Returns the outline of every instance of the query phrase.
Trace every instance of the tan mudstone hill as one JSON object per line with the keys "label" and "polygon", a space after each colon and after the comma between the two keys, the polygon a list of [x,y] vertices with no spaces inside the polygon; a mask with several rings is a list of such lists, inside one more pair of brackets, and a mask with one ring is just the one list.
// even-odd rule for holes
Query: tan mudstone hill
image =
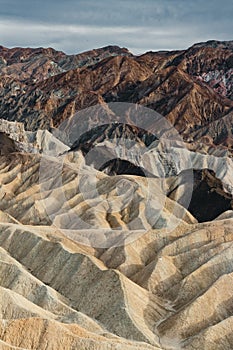
{"label": "tan mudstone hill", "polygon": [[[107,349],[202,349],[213,350],[232,349],[233,319],[232,314],[233,276],[232,249],[233,233],[231,211],[211,222],[200,223],[184,208],[166,196],[163,207],[158,214],[153,209],[163,199],[159,179],[128,175],[109,176],[86,165],[83,170],[89,185],[96,179],[97,192],[93,194],[89,187],[80,187],[81,180],[75,171],[75,166],[84,160],[81,152],[67,153],[63,159],[62,182],[52,186],[47,182],[48,178],[40,172],[47,163],[42,162],[43,155],[14,152],[1,157],[0,179],[1,183],[0,265],[1,299],[1,317],[0,336],[2,349],[52,350],[67,349]],[[150,195],[150,205],[146,204],[148,182],[152,191]],[[114,239],[104,246],[112,229],[114,229]],[[54,160],[48,172],[59,171]],[[114,201],[112,213],[107,209],[106,204]],[[169,177],[165,182],[168,188],[173,181]],[[66,201],[62,202],[61,192],[65,194]],[[199,155],[201,165],[204,155]],[[225,185],[230,178],[224,177]],[[75,214],[81,221],[74,220]],[[56,197],[59,202],[54,206]]]}

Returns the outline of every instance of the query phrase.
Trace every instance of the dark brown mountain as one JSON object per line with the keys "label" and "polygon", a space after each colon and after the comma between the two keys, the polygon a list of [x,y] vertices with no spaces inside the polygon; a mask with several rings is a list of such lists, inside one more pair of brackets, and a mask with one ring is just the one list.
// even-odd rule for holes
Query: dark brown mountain
{"label": "dark brown mountain", "polygon": [[[233,108],[232,85],[233,53],[233,42],[225,42],[209,41],[211,42],[196,44],[187,50],[167,52],[149,52],[140,56],[133,56],[127,49],[111,46],[76,55],[66,55],[62,52],[58,52],[50,48],[26,49],[19,48],[9,49],[0,46],[0,70],[1,74],[0,91],[1,100],[0,111],[0,117],[9,120],[22,121],[27,129],[49,128],[58,126],[62,121],[82,109],[100,103],[116,101],[138,103],[153,109],[167,117],[182,135],[191,142],[202,138],[202,142],[231,144],[231,134],[221,121],[221,131],[216,134],[213,124],[229,114]],[[212,130],[210,136],[206,130]]]}
{"label": "dark brown mountain", "polygon": [[[181,134],[191,150],[223,154],[221,150],[233,151],[232,121],[233,115],[233,99],[231,86],[233,67],[233,42],[208,41],[210,42],[196,44],[186,50],[178,51],[149,52],[139,56],[132,55],[127,49],[111,46],[75,55],[68,55],[50,48],[46,49],[15,48],[11,49],[0,47],[1,63],[1,93],[0,118],[23,122],[27,130],[52,129],[77,112],[88,107],[109,102],[132,102],[148,107],[165,116]],[[150,145],[157,138],[140,129],[116,123],[95,128],[92,119],[98,120],[98,115],[90,116],[90,121],[93,125],[92,130],[82,135],[71,147],[71,151],[81,150],[85,154],[95,145],[107,139],[114,139],[123,136],[140,144]],[[189,209],[199,221],[211,220],[227,209],[231,208],[231,199],[208,191],[215,186],[210,185],[208,176],[201,177],[197,183]],[[110,175],[129,174],[153,177],[152,173],[140,165],[116,157],[110,160],[100,149],[99,157],[104,161],[97,169],[104,171]],[[219,203],[208,209],[206,214],[207,203],[212,205],[213,201]],[[216,79],[220,82],[213,84]]]}
{"label": "dark brown mountain", "polygon": [[[51,48],[18,48],[8,49],[0,46],[0,71],[1,75],[0,88],[1,103],[0,108],[0,117],[4,119],[23,122],[27,130],[50,129],[58,126],[63,121],[82,109],[99,104],[104,104],[110,102],[130,102],[139,104],[150,108],[165,116],[181,134],[192,150],[217,152],[225,149],[231,152],[233,148],[232,126],[233,106],[232,85],[233,59],[233,41],[226,42],[211,41],[197,44],[186,50],[178,51],[171,51],[149,52],[139,56],[132,55],[127,49],[114,46],[110,46],[86,52],[76,55],[69,55]],[[95,144],[102,142],[106,139],[112,139],[123,136],[147,146],[157,138],[153,135],[146,133],[141,129],[115,123],[110,126],[106,124],[85,134],[71,146],[71,151],[81,149],[85,155]],[[110,174],[131,174],[143,176],[146,169],[140,166],[119,158],[110,160],[106,159],[106,163],[101,164],[100,169]],[[203,180],[194,193],[191,212],[202,221],[207,219],[196,214],[201,195],[205,199],[209,184]],[[98,121],[98,116],[90,116],[90,121],[95,117]],[[154,176],[150,171],[146,175]],[[103,154],[100,159],[105,159]],[[218,211],[213,216],[218,216]],[[226,207],[230,206],[227,201]]]}

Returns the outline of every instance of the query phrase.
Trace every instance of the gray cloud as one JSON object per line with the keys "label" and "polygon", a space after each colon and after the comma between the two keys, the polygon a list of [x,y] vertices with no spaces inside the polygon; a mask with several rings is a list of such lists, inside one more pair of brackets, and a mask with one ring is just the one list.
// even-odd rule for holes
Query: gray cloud
{"label": "gray cloud", "polygon": [[0,0],[1,11],[0,20],[0,29],[1,35],[0,44],[10,47],[15,46],[51,46],[69,53],[73,53],[111,44],[127,47],[137,54],[149,50],[186,48],[195,42],[211,39],[230,40],[233,27],[231,16],[233,12],[233,0],[212,1],[190,0],[117,0],[104,0],[100,1],[92,0],[55,0],[42,1],[16,0]]}

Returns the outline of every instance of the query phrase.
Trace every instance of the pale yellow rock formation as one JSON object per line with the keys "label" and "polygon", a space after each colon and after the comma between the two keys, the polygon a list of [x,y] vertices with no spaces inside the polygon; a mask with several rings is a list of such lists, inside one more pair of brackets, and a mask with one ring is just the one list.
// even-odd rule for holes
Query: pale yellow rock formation
{"label": "pale yellow rock formation", "polygon": [[[41,155],[15,153],[1,157],[0,170],[1,197],[0,208],[0,317],[0,349],[53,350],[109,350],[184,349],[231,350],[233,329],[232,307],[233,285],[233,230],[231,213],[227,213],[215,221],[199,224],[188,211],[166,197],[158,219],[154,221],[156,204],[163,199],[159,180],[126,175],[110,177],[87,166],[83,167],[89,185],[96,181],[94,190],[85,191],[78,186],[81,182],[74,167],[84,161],[79,153],[70,153],[64,160],[61,183],[51,189],[51,183],[41,182],[40,175]],[[120,234],[124,232],[125,237],[132,236],[128,244],[111,246],[91,246],[85,243],[93,242],[90,237],[96,234],[96,239],[101,243],[116,225]],[[72,211],[79,214],[83,221],[92,227],[72,227]],[[129,219],[135,219],[141,230],[133,229]],[[148,183],[151,189],[149,207],[146,202]],[[114,211],[109,213],[107,205],[111,200]],[[116,232],[115,243],[123,242]],[[61,193],[65,194],[66,202],[61,202]],[[83,243],[78,235],[89,239]]]}

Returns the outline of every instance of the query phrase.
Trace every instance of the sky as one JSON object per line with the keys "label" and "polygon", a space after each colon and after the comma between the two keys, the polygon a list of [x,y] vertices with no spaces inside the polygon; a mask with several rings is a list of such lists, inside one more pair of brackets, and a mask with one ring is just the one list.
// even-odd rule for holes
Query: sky
{"label": "sky", "polygon": [[233,0],[129,0],[15,0],[0,0],[0,45],[11,47],[19,46],[24,47],[52,47],[70,54],[86,51],[90,49],[111,45],[117,45],[121,47],[126,47],[135,54],[139,54],[148,51],[183,49],[188,47],[195,43],[214,39],[219,40],[233,40]]}

